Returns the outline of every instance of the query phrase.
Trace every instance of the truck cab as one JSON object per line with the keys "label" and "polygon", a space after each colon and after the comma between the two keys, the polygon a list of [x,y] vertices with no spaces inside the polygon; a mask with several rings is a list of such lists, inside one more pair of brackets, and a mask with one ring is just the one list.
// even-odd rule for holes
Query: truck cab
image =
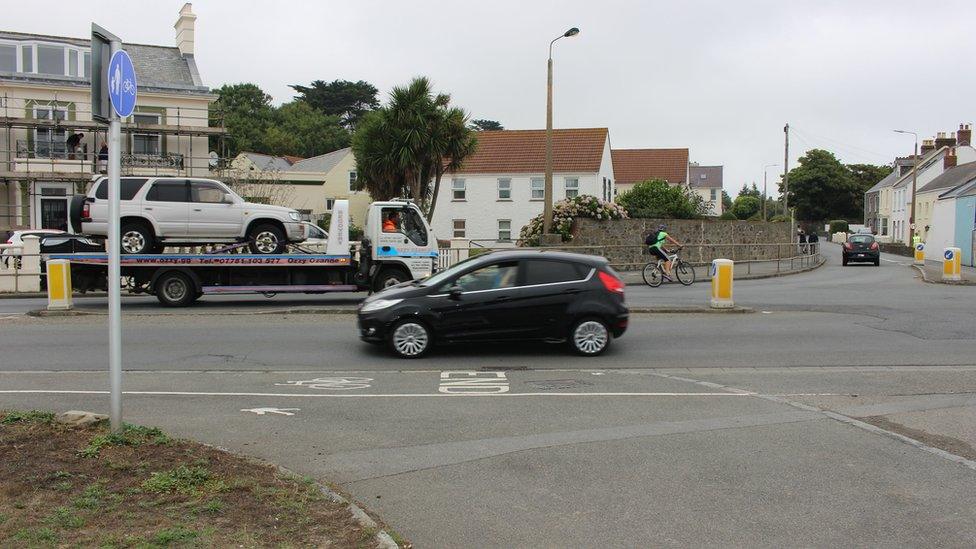
{"label": "truck cab", "polygon": [[435,237],[419,207],[410,200],[400,199],[372,203],[368,209],[361,252],[369,258],[370,267],[369,278],[374,281],[373,287],[375,291],[409,280],[424,278],[432,274],[436,267],[438,252],[437,242]]}

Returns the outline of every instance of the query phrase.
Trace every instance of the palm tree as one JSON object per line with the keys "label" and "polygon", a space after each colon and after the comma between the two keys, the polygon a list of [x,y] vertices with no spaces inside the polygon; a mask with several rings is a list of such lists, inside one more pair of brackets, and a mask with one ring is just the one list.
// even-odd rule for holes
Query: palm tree
{"label": "palm tree", "polygon": [[468,117],[463,110],[450,106],[450,96],[446,94],[433,94],[428,78],[415,78],[407,87],[397,87],[391,92],[389,104],[367,115],[354,135],[352,147],[357,161],[358,183],[369,191],[374,199],[382,200],[405,195],[418,200],[431,219],[442,175],[449,170],[457,169],[476,148],[474,132],[467,128]]}

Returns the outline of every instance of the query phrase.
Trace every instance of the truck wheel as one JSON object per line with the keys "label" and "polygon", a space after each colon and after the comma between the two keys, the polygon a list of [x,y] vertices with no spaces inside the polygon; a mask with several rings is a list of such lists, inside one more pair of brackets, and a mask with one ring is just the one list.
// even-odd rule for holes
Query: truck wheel
{"label": "truck wheel", "polygon": [[193,302],[199,296],[192,281],[186,274],[178,272],[165,273],[158,278],[155,285],[155,291],[157,299],[165,306],[172,307],[181,307],[186,306]]}
{"label": "truck wheel", "polygon": [[151,253],[155,246],[155,238],[152,229],[146,224],[142,222],[127,222],[121,225],[120,236],[120,251],[124,254],[140,254]]}
{"label": "truck wheel", "polygon": [[276,226],[271,224],[260,224],[251,229],[248,235],[249,247],[252,253],[259,254],[280,254],[284,252],[287,244],[284,232]]}
{"label": "truck wheel", "polygon": [[375,280],[374,285],[374,292],[379,292],[386,288],[411,280],[411,278],[404,270],[392,268],[394,269],[384,269]]}

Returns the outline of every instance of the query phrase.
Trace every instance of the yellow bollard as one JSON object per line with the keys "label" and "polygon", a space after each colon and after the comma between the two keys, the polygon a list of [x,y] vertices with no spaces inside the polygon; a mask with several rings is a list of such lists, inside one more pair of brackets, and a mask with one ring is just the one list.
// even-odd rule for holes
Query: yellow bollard
{"label": "yellow bollard", "polygon": [[70,264],[69,260],[49,260],[46,265],[47,276],[48,310],[70,310],[73,308],[71,275]]}
{"label": "yellow bollard", "polygon": [[944,250],[943,272],[942,279],[946,281],[961,281],[961,249],[957,247],[949,247]]}
{"label": "yellow bollard", "polygon": [[734,261],[726,259],[715,259],[712,263],[710,271],[711,277],[711,290],[710,307],[715,308],[734,308],[733,293],[733,277]]}
{"label": "yellow bollard", "polygon": [[914,256],[914,260],[913,264],[918,265],[924,265],[925,259],[925,251],[924,253],[925,244],[920,242],[915,245]]}

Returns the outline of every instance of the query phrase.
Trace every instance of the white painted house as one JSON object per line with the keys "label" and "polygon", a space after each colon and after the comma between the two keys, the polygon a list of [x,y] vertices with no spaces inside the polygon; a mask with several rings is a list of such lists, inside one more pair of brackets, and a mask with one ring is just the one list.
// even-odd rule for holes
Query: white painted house
{"label": "white painted house", "polygon": [[[518,239],[521,228],[544,209],[545,130],[502,130],[477,132],[478,146],[476,152],[466,160],[460,169],[443,177],[432,223],[435,234],[442,239],[465,239],[489,243],[514,241]],[[608,128],[584,128],[580,129],[558,129],[553,131],[553,184],[554,202],[580,195],[591,195],[610,202],[616,194]]]}

